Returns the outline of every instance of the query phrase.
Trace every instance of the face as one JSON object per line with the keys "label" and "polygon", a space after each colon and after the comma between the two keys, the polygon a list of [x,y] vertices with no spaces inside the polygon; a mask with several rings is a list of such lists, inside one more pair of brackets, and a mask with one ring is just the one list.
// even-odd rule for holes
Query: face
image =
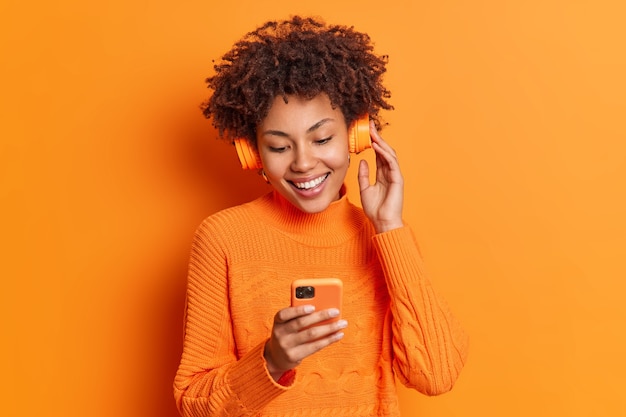
{"label": "face", "polygon": [[325,210],[333,201],[337,200],[349,166],[348,131],[344,117],[339,108],[333,109],[327,95],[321,94],[310,100],[306,100],[295,96],[289,96],[286,104],[281,96],[275,99],[266,118],[257,127],[257,144],[264,171],[271,185],[285,198],[303,212],[316,213]]}

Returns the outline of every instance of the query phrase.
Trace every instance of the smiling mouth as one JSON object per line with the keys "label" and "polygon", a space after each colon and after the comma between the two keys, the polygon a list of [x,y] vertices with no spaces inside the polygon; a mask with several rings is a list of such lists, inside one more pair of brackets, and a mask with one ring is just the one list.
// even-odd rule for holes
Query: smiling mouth
{"label": "smiling mouth", "polygon": [[310,181],[298,183],[299,182],[291,182],[294,186],[300,190],[309,190],[317,187],[323,183],[328,177],[331,173],[327,173],[327,174]]}

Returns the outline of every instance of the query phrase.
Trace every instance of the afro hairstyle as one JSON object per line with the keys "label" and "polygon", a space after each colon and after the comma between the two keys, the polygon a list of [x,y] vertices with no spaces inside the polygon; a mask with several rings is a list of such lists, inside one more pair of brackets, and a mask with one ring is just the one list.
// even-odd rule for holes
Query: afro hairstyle
{"label": "afro hairstyle", "polygon": [[386,100],[392,95],[382,84],[382,75],[386,72],[387,56],[374,54],[370,37],[347,26],[328,25],[318,18],[293,16],[290,20],[278,21],[269,21],[243,37],[214,66],[215,74],[205,80],[209,89],[213,89],[213,94],[201,107],[204,116],[212,121],[213,126],[218,129],[220,137],[226,139],[245,138],[256,146],[256,127],[267,115],[276,97],[282,96],[286,103],[290,94],[310,100],[323,92],[328,96],[332,106],[340,108],[348,126],[359,117],[368,114],[380,130],[382,124],[379,114],[380,109],[394,109]]}

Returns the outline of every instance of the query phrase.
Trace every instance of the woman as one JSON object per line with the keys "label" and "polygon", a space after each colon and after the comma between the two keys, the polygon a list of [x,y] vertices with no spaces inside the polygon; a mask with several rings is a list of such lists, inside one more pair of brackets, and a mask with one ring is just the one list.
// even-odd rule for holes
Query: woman
{"label": "woman", "polygon": [[[190,257],[183,354],[173,387],[178,407],[183,416],[399,416],[395,380],[432,396],[451,390],[467,358],[467,337],[443,301],[431,288],[411,228],[402,221],[403,179],[394,150],[379,136],[379,109],[392,109],[386,100],[390,95],[381,83],[387,59],[374,54],[369,36],[344,26],[329,26],[318,20],[295,17],[287,21],[267,23],[238,41],[215,68],[216,74],[206,81],[215,92],[202,108],[225,139],[244,138],[258,155],[264,177],[273,191],[253,201],[209,216],[197,229]],[[370,185],[368,162],[360,161],[358,176],[362,210],[347,201],[344,182],[350,162],[348,131],[359,117],[370,114],[370,135],[376,158],[376,181]],[[290,307],[289,285],[296,278],[336,277],[344,281],[344,307],[317,311],[310,305]],[[326,321],[341,314],[341,320]]]}

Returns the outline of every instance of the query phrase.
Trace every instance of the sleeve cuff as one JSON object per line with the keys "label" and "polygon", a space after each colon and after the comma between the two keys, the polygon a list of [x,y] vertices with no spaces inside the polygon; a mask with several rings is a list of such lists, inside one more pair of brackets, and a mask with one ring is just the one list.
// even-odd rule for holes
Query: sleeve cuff
{"label": "sleeve cuff", "polygon": [[[230,370],[228,377],[232,391],[236,392],[242,404],[242,406],[249,410],[261,410],[272,400],[289,388],[289,384],[279,384],[273,380],[266,368],[265,361],[263,354],[265,341],[257,346],[237,361]],[[293,374],[292,377],[291,383],[293,383]]]}
{"label": "sleeve cuff", "polygon": [[406,226],[386,232],[374,235],[372,239],[385,275],[388,279],[388,283],[393,287],[401,287],[411,281],[418,280],[426,276],[423,263],[417,242],[410,227]]}

